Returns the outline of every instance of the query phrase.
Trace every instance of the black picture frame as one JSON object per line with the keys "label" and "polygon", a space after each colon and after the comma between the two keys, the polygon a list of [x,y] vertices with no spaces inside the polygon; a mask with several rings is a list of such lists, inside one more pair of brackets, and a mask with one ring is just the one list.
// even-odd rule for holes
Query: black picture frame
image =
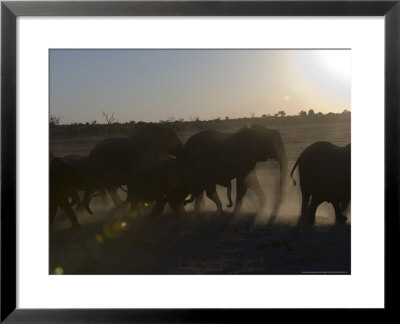
{"label": "black picture frame", "polygon": [[10,323],[78,323],[99,322],[103,323],[154,322],[218,322],[239,321],[243,316],[255,319],[265,315],[265,310],[237,310],[137,309],[21,309],[16,308],[16,169],[16,42],[17,38],[16,19],[20,16],[385,16],[385,22],[385,310],[396,309],[395,293],[397,289],[398,279],[397,269],[390,265],[398,254],[399,214],[399,149],[400,55],[400,1],[295,1],[121,1],[94,1],[90,2],[46,1],[2,1],[1,6],[1,320]]}

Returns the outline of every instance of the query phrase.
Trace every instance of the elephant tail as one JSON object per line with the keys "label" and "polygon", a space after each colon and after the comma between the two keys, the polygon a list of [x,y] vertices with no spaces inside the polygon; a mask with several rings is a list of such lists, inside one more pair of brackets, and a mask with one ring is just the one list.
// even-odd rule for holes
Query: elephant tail
{"label": "elephant tail", "polygon": [[298,165],[298,159],[292,169],[291,174],[290,174],[294,185],[296,186],[296,182],[294,178],[293,179],[293,174],[295,170]]}

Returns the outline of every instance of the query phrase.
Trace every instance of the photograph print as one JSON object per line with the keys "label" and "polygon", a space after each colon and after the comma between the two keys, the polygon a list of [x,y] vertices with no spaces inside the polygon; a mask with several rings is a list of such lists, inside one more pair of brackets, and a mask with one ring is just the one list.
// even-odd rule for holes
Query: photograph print
{"label": "photograph print", "polygon": [[351,269],[351,51],[343,49],[306,49],[300,50],[242,49],[50,49],[49,57],[49,275],[85,274],[136,275],[209,274],[350,275]]}

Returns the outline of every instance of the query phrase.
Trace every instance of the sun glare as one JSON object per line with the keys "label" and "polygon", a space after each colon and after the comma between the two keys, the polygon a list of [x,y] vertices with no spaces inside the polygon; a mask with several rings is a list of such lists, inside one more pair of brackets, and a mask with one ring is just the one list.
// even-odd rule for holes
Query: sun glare
{"label": "sun glare", "polygon": [[316,64],[320,65],[324,69],[329,73],[336,77],[343,79],[350,79],[351,75],[351,58],[350,51],[344,50],[323,50],[317,51],[315,53]]}
{"label": "sun glare", "polygon": [[303,50],[297,52],[295,55],[295,60],[299,70],[299,75],[303,75],[315,85],[324,89],[334,94],[341,95],[348,95],[351,81],[351,50]]}

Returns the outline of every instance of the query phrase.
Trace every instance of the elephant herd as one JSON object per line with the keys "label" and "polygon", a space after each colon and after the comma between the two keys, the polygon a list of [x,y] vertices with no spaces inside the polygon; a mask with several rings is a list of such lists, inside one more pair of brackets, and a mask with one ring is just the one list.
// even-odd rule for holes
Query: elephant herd
{"label": "elephant herd", "polygon": [[[194,202],[196,211],[199,210],[204,193],[215,203],[218,213],[222,213],[222,204],[216,189],[217,185],[227,187],[228,207],[233,206],[231,195],[231,181],[236,178],[236,196],[234,212],[239,210],[248,188],[254,191],[261,205],[265,203],[264,193],[255,173],[256,164],[271,158],[280,164],[280,193],[274,207],[276,213],[283,199],[288,176],[288,160],[282,139],[279,131],[256,125],[245,126],[234,133],[223,133],[211,130],[199,132],[188,139],[184,146],[174,130],[151,124],[140,124],[129,137],[120,138],[116,137],[106,139],[97,143],[87,156],[68,155],[62,158],[56,157],[50,152],[50,225],[53,223],[58,207],[66,213],[74,227],[80,226],[73,208],[77,204],[83,204],[89,213],[93,213],[90,207],[90,200],[95,194],[99,195],[105,200],[108,193],[115,205],[130,204],[131,211],[137,211],[141,202],[155,202],[152,212],[153,217],[161,214],[167,202],[175,212],[181,212],[186,204]],[[327,142],[317,142],[305,149],[296,162],[291,173],[298,167],[302,194],[302,202],[300,223],[311,225],[315,223],[315,210],[324,201],[331,202],[335,210],[337,223],[347,220],[343,214],[350,201],[350,144],[345,147],[339,147]],[[119,187],[128,193],[123,202],[118,193]],[[78,194],[80,191],[84,193],[82,202]]]}

